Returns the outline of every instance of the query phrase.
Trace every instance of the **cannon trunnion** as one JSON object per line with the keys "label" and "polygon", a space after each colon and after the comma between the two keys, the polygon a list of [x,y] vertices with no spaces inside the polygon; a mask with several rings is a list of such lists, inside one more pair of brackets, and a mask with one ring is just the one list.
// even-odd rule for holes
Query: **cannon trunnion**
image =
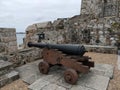
{"label": "cannon trunnion", "polygon": [[90,68],[90,67],[94,67],[94,63],[93,61],[89,61],[90,58],[91,60],[91,58],[87,56],[83,56],[86,51],[84,47],[84,46],[65,44],[57,45],[59,44],[45,44],[35,43],[37,44],[33,43],[28,43],[29,48],[30,47],[34,47],[43,48],[42,54],[43,58],[44,61],[40,62],[39,64],[39,68],[40,72],[44,74],[48,74],[50,67],[56,65],[61,65],[65,67],[67,67],[67,69],[64,73],[64,78],[67,83],[74,84],[77,82],[78,78],[78,73],[88,73]]}

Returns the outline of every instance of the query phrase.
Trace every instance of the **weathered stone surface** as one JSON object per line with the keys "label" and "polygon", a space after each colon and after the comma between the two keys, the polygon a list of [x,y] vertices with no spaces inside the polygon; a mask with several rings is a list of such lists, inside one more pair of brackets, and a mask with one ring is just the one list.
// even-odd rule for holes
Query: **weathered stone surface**
{"label": "weathered stone surface", "polygon": [[38,80],[27,88],[31,89],[29,90],[41,90],[41,89],[51,83],[42,79],[40,79]]}
{"label": "weathered stone surface", "polygon": [[[61,76],[62,72],[62,71],[57,68],[60,68],[58,67],[51,68],[49,75],[44,75],[39,72],[38,66],[39,62],[43,61],[42,60],[38,60],[38,61],[33,62],[35,63],[30,63],[21,67],[18,67],[16,70],[20,73],[20,77],[21,77],[23,81],[29,84],[31,84],[36,81],[36,80],[40,78],[46,80],[47,81],[48,80],[50,82],[56,82],[62,75]],[[56,72],[55,72],[57,69],[59,70]],[[45,76],[47,77],[44,77]]]}
{"label": "weathered stone surface", "polygon": [[5,75],[9,80],[9,82],[16,80],[19,78],[19,73],[15,71],[11,71],[11,72]]}
{"label": "weathered stone surface", "polygon": [[92,68],[91,73],[95,73],[95,74],[104,76],[108,77],[112,79],[113,77],[113,75],[114,67],[110,65],[106,64],[95,64],[95,66],[96,67]]}
{"label": "weathered stone surface", "polygon": [[[106,90],[111,76],[107,75],[107,73],[113,74],[109,72],[112,72],[113,70],[112,66],[104,64],[96,64],[94,69],[90,69],[92,70],[87,74],[80,74],[79,77],[78,81],[76,85],[71,85],[65,82],[64,78],[63,73],[65,70],[65,68],[61,68],[57,66],[51,68],[49,73],[48,75],[44,75],[40,73],[38,69],[38,65],[41,60],[39,60],[33,63],[28,64],[18,68],[16,69],[19,71],[20,75],[23,80],[24,81],[32,85],[29,86],[29,89],[32,90],[50,90],[48,89],[56,90],[54,89],[57,87],[59,89],[56,89],[57,90],[59,90],[60,87],[62,89],[60,90],[64,89],[63,90],[67,89],[68,90]],[[107,70],[102,70],[102,69],[106,69]]]}
{"label": "weathered stone surface", "polygon": [[1,41],[6,42],[8,42],[13,41],[13,42],[17,40],[16,36],[13,36],[9,37],[5,37],[1,38]]}
{"label": "weathered stone surface", "polygon": [[0,87],[1,87],[16,80],[19,79],[19,75],[18,72],[14,71],[12,71],[2,76],[0,76]]}
{"label": "weathered stone surface", "polygon": [[3,85],[7,84],[8,80],[9,79],[5,76],[1,76],[0,79],[0,87],[5,86]]}
{"label": "weathered stone surface", "polygon": [[35,61],[34,63],[30,63],[26,65],[19,67],[16,69],[20,74],[20,76],[22,79],[24,81],[29,84],[31,84],[37,80],[37,79],[42,77],[43,75],[39,72],[37,64],[39,64],[40,61]]}
{"label": "weathered stone surface", "polygon": [[120,71],[120,49],[118,52],[118,60],[117,65],[118,63],[118,68]]}
{"label": "weathered stone surface", "polygon": [[15,28],[0,28],[0,42],[4,48],[0,51],[2,51],[8,54],[12,52],[18,51],[17,50],[17,43],[16,32]]}
{"label": "weathered stone surface", "polygon": [[63,87],[55,84],[50,84],[46,86],[41,89],[42,90],[65,90],[67,89]]}
{"label": "weathered stone surface", "polygon": [[0,53],[6,52],[5,51],[5,44],[1,43],[0,44]]}
{"label": "weathered stone surface", "polygon": [[0,70],[6,69],[11,67],[13,64],[7,61],[0,60]]}
{"label": "weathered stone surface", "polygon": [[94,89],[93,89],[83,86],[78,85],[74,85],[70,90],[96,90]]}
{"label": "weathered stone surface", "polygon": [[16,52],[9,55],[6,55],[8,59],[9,60],[14,63],[14,66],[19,66],[23,65],[27,63],[29,63],[33,61],[37,60],[41,58],[41,49],[37,49],[36,47],[36,49],[32,48],[28,48],[28,49],[19,50]]}
{"label": "weathered stone surface", "polygon": [[107,53],[116,54],[118,50],[117,51],[117,47],[111,46],[107,46],[93,45],[84,45],[87,51],[92,52],[105,53]]}
{"label": "weathered stone surface", "polygon": [[80,86],[88,87],[94,90],[107,90],[107,89],[109,82],[110,78],[108,77],[103,76],[99,75],[96,75],[94,74],[89,73],[80,77],[77,83],[77,85],[82,85]]}

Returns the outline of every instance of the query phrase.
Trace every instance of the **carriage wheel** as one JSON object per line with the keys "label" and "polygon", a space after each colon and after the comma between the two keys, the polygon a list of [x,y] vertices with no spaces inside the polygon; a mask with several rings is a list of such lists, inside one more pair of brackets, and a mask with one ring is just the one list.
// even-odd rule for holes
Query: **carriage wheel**
{"label": "carriage wheel", "polygon": [[78,78],[78,74],[75,70],[71,69],[69,69],[65,71],[64,76],[65,81],[70,84],[75,84],[76,83]]}
{"label": "carriage wheel", "polygon": [[48,74],[49,70],[49,64],[47,62],[43,61],[44,62],[40,62],[39,65],[39,71],[43,74]]}

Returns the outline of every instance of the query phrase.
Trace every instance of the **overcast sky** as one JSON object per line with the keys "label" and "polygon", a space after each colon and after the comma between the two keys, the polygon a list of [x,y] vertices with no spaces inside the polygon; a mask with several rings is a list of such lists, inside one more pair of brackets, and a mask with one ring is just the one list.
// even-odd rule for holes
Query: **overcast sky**
{"label": "overcast sky", "polygon": [[24,32],[27,26],[31,24],[45,21],[49,21],[54,20],[58,18],[64,18],[69,17],[80,14],[80,10],[81,0],[0,0],[0,27],[16,28],[17,32]]}

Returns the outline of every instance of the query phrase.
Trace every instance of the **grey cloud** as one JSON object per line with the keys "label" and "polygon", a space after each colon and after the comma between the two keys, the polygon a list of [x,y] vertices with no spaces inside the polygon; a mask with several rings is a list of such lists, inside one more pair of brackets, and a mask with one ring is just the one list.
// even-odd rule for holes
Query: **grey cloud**
{"label": "grey cloud", "polygon": [[17,29],[17,31],[25,31],[25,29],[27,26],[36,22],[40,22],[53,20],[59,18],[59,17],[61,18],[66,17],[70,17],[72,16],[80,13],[80,4],[81,0],[0,0],[0,27],[4,26],[9,27],[16,27]]}

